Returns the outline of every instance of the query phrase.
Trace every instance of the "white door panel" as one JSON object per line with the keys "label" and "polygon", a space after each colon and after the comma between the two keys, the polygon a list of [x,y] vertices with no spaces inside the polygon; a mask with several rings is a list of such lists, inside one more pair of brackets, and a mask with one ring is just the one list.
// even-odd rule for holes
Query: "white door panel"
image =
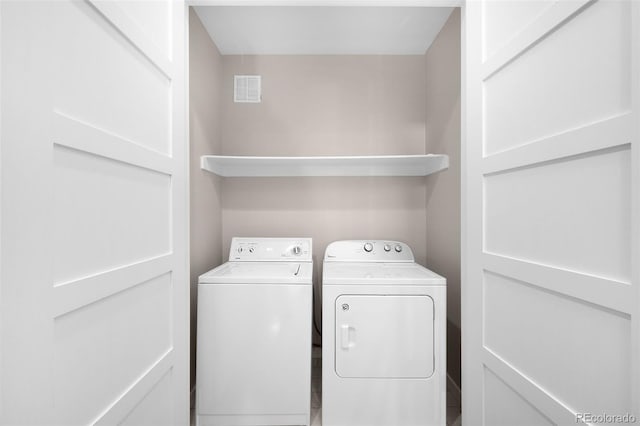
{"label": "white door panel", "polygon": [[483,424],[494,426],[554,426],[555,424],[541,413],[514,390],[503,381],[489,369],[485,367],[484,374],[484,386],[483,390],[486,397],[485,403],[486,411]]}
{"label": "white door panel", "polygon": [[620,412],[628,409],[630,405],[630,347],[631,341],[630,316],[615,311],[505,277],[487,272],[484,276],[485,317],[484,332],[485,349],[499,356],[542,387],[552,391],[560,400],[582,412],[594,411],[599,412],[609,411]]}
{"label": "white door panel", "polygon": [[581,156],[562,159],[485,175],[484,184],[485,221],[484,250],[489,253],[614,279],[628,283],[631,277],[630,238],[630,150],[628,144],[615,149],[599,150]]}
{"label": "white door panel", "polygon": [[[488,155],[515,147],[627,112],[630,108],[630,1],[596,1],[576,15],[569,23],[561,25],[538,43],[522,51],[519,56],[483,80],[484,111],[484,153]],[[517,2],[523,7],[535,1]],[[501,4],[509,2],[494,2]]]}
{"label": "white door panel", "polygon": [[570,1],[503,1],[485,0],[465,3],[465,104],[463,162],[463,420],[467,425],[532,424],[573,424],[583,422],[582,413],[640,416],[639,323],[639,204],[639,100],[640,4],[626,0]]}
{"label": "white door panel", "polygon": [[[167,254],[171,252],[171,219],[170,215],[171,175],[63,146],[55,145],[53,152],[53,170],[54,200],[52,212],[53,220],[53,245],[58,248],[53,254],[54,281],[57,285],[100,272]],[[76,232],[80,228],[84,232]]]}
{"label": "white door panel", "polygon": [[2,254],[0,314],[2,350],[0,369],[1,403],[0,424],[137,424],[188,424],[188,374],[187,193],[186,168],[184,4],[180,2],[69,1],[15,2],[0,2],[2,158]]}

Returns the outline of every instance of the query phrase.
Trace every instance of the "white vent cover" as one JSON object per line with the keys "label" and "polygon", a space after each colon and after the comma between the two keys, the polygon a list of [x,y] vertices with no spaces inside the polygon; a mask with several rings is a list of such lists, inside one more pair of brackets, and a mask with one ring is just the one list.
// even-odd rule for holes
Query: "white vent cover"
{"label": "white vent cover", "polygon": [[261,103],[261,76],[257,75],[234,75],[234,102],[239,103]]}

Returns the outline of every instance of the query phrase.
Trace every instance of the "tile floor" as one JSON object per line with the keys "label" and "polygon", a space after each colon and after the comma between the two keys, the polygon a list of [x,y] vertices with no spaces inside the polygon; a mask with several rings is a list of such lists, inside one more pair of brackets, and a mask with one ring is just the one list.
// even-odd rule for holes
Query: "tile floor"
{"label": "tile floor", "polygon": [[[314,346],[312,357],[312,379],[311,402],[311,426],[321,426],[322,422],[321,417],[322,375],[322,369],[321,348]],[[447,390],[447,418],[446,422],[447,426],[460,426],[461,406],[459,396],[455,390],[451,388],[448,383]],[[192,409],[191,414],[191,425],[194,426],[194,413]]]}

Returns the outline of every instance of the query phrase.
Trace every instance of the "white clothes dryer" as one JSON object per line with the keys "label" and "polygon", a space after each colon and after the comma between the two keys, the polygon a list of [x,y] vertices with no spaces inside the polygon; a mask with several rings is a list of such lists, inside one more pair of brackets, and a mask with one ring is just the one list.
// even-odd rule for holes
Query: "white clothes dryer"
{"label": "white clothes dryer", "polygon": [[200,276],[198,285],[196,415],[196,425],[201,426],[280,425],[309,425],[310,417],[312,302],[312,240],[308,238],[233,238],[228,262]]}
{"label": "white clothes dryer", "polygon": [[336,241],[327,247],[324,259],[322,280],[323,284],[322,417],[323,426],[442,426],[446,423],[446,279],[416,263],[410,247],[403,243],[394,241],[358,241]]}

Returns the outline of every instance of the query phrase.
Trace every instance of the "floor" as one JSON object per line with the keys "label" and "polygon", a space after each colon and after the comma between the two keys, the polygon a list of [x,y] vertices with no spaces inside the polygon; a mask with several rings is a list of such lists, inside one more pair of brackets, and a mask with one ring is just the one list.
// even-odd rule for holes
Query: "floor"
{"label": "floor", "polygon": [[[311,426],[322,426],[321,414],[322,378],[322,368],[321,347],[314,347],[312,358],[312,379],[311,402]],[[447,385],[447,417],[446,422],[447,426],[460,426],[461,422],[461,406],[458,393],[449,382]],[[192,408],[191,413],[191,425],[195,425],[194,418],[194,411]]]}
{"label": "floor", "polygon": [[461,426],[461,421],[462,423],[460,392],[458,388],[450,382],[448,380],[447,385],[447,391],[446,395],[447,401],[446,426]]}

